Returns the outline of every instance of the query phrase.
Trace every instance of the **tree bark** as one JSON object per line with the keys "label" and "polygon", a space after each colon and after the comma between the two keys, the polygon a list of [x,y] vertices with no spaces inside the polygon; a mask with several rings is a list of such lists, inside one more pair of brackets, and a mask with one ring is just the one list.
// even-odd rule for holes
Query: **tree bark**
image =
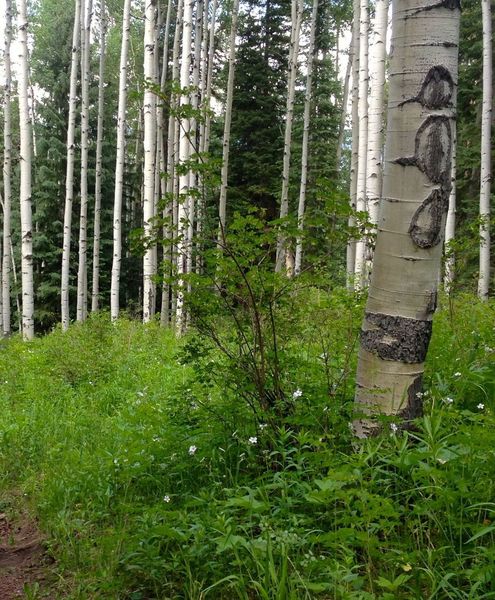
{"label": "tree bark", "polygon": [[[304,107],[302,148],[301,171],[300,188],[298,208],[298,228],[299,234],[296,240],[296,246],[294,272],[295,276],[299,274],[301,270],[302,258],[302,233],[304,225],[304,218],[306,199],[308,165],[310,120],[312,93],[312,77],[314,61],[314,52],[316,28],[318,8],[318,0],[313,0],[309,46],[308,48],[307,69],[305,99]],[[345,114],[345,106],[343,106],[343,114]]]}
{"label": "tree bark", "polygon": [[490,0],[481,0],[483,28],[483,89],[482,112],[481,141],[480,203],[480,248],[478,294],[481,300],[487,301],[489,295],[490,273],[490,219],[491,187],[491,129],[492,107],[492,37],[491,4]]}
{"label": "tree bark", "polygon": [[18,11],[18,37],[19,53],[18,62],[19,66],[18,85],[19,105],[20,157],[20,192],[21,242],[22,296],[22,332],[24,340],[30,340],[34,338],[34,297],[33,274],[32,207],[31,189],[32,145],[31,123],[29,110],[28,89],[28,26],[26,6],[26,0],[19,0],[17,5]]}
{"label": "tree bark", "polygon": [[457,73],[460,9],[460,0],[427,0],[402,0],[393,2],[392,53],[390,69],[388,115],[382,202],[372,276],[362,330],[357,375],[356,402],[360,414],[354,424],[355,433],[363,438],[379,430],[376,414],[390,415],[410,421],[421,413],[420,391],[425,359],[432,331],[432,319],[436,305],[445,223],[451,183],[452,123],[455,119],[455,88],[457,84]]}
{"label": "tree bark", "polygon": [[111,293],[110,297],[111,307],[111,319],[115,320],[119,317],[120,303],[120,281],[122,254],[122,204],[125,157],[125,139],[127,92],[127,66],[130,32],[130,12],[131,0],[125,0],[123,11],[123,19],[119,77],[119,91],[117,125],[117,147],[115,177],[113,221],[113,256],[111,280]]}
{"label": "tree bark", "polygon": [[74,192],[75,133],[76,120],[77,98],[78,59],[80,40],[80,20],[81,4],[80,0],[76,0],[73,30],[70,81],[68,126],[67,133],[67,150],[65,198],[64,225],[61,282],[61,315],[62,327],[64,331],[68,329],[70,321],[69,297],[70,289],[70,257],[71,241],[72,211]]}
{"label": "tree bark", "polygon": [[[287,218],[289,211],[289,184],[291,153],[295,90],[297,74],[297,65],[300,41],[300,31],[303,13],[303,4],[302,0],[292,0],[292,25],[291,38],[288,63],[289,67],[288,90],[287,95],[286,116],[284,140],[283,161],[282,184],[280,211],[280,219]],[[281,232],[278,237],[277,243],[276,262],[275,268],[276,272],[281,272],[287,257],[286,254],[288,252],[286,235]]]}
{"label": "tree bark", "polygon": [[2,267],[2,287],[3,335],[8,336],[11,332],[11,308],[10,289],[11,259],[10,255],[11,239],[11,215],[12,193],[11,185],[12,167],[12,123],[11,115],[12,109],[11,102],[12,88],[11,65],[12,19],[12,5],[11,0],[6,0],[5,7],[4,61],[4,74],[5,78],[4,91],[4,150],[3,173],[4,192],[3,207],[3,244]]}
{"label": "tree bark", "polygon": [[452,122],[452,137],[453,135],[452,152],[451,181],[451,190],[449,196],[449,205],[446,222],[445,239],[444,246],[446,257],[445,261],[444,284],[445,293],[450,294],[452,290],[455,277],[455,257],[451,245],[455,238],[456,216],[456,162],[457,146],[456,123]]}
{"label": "tree bark", "polygon": [[104,121],[104,102],[105,98],[104,89],[105,65],[106,43],[106,31],[107,25],[105,0],[100,0],[100,55],[99,68],[98,101],[97,132],[96,151],[95,186],[94,211],[93,273],[92,276],[92,312],[99,310],[99,288],[100,266],[100,243],[101,221],[101,198],[102,176],[102,164]]}

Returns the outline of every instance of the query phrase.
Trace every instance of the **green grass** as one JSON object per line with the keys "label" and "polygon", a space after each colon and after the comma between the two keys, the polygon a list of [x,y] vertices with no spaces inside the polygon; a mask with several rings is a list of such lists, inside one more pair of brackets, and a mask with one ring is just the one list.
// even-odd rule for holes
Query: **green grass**
{"label": "green grass", "polygon": [[495,599],[495,312],[493,304],[484,306],[468,296],[437,314],[427,368],[425,412],[415,433],[390,434],[356,445],[347,426],[351,415],[355,348],[362,306],[344,296],[304,302],[284,358],[288,395],[299,388],[303,394],[294,400],[294,413],[281,422],[253,412],[225,371],[222,356],[197,334],[178,343],[168,331],[126,320],[110,325],[107,314],[25,345],[16,338],[2,344],[0,367],[0,484],[3,494],[22,492],[45,532],[60,580],[59,597],[115,599],[335,599]]}

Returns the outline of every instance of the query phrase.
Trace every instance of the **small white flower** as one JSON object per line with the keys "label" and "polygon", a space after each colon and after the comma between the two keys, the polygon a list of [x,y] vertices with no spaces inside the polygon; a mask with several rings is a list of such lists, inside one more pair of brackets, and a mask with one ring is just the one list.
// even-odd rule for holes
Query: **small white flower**
{"label": "small white flower", "polygon": [[296,399],[301,397],[303,393],[301,389],[299,388],[295,390],[292,395],[293,399]]}
{"label": "small white flower", "polygon": [[144,397],[144,392],[140,391],[138,391],[137,394],[139,397]]}
{"label": "small white flower", "polygon": [[191,456],[195,454],[197,450],[197,449],[196,445],[191,445],[189,448],[188,452]]}
{"label": "small white flower", "polygon": [[424,395],[424,393],[420,391],[421,392],[417,392],[416,395],[417,398],[422,398]]}
{"label": "small white flower", "polygon": [[170,496],[169,495],[165,495],[163,498],[163,500],[165,503],[169,503],[171,500]]}
{"label": "small white flower", "polygon": [[485,407],[484,403],[479,403],[477,406],[477,407],[479,410],[483,410]]}
{"label": "small white flower", "polygon": [[391,428],[392,433],[396,433],[398,431],[398,427],[395,423],[391,423],[390,426],[390,430]]}
{"label": "small white flower", "polygon": [[117,465],[118,465],[119,462],[117,458],[116,457],[113,461],[114,464]]}
{"label": "small white flower", "polygon": [[447,405],[451,405],[453,403],[453,399],[449,397],[446,397],[444,400],[444,401]]}
{"label": "small white flower", "polygon": [[256,436],[252,436],[248,438],[250,439],[248,440],[251,445],[256,445],[258,440]]}
{"label": "small white flower", "polygon": [[328,405],[327,407],[326,405],[323,409],[323,412],[327,412],[329,409]]}
{"label": "small white flower", "polygon": [[459,372],[455,372],[454,375],[454,377],[460,377],[461,375],[461,373]]}
{"label": "small white flower", "polygon": [[266,429],[268,425],[265,423],[261,423],[259,426],[260,431],[262,431]]}

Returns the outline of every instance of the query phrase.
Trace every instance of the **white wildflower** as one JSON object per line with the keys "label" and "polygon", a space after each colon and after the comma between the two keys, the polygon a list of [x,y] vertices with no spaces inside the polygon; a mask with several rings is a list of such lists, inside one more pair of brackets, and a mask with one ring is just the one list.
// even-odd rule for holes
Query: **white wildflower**
{"label": "white wildflower", "polygon": [[301,389],[299,388],[295,390],[292,395],[293,399],[296,399],[301,397],[303,393]]}
{"label": "white wildflower", "polygon": [[417,392],[416,395],[417,398],[422,398],[424,395],[424,393],[420,391],[421,392]]}
{"label": "white wildflower", "polygon": [[390,430],[391,428],[392,433],[396,433],[398,431],[398,427],[395,423],[391,423],[390,426]]}
{"label": "white wildflower", "polygon": [[251,445],[256,445],[258,440],[256,436],[252,436],[248,438],[250,439],[248,440]]}
{"label": "white wildflower", "polygon": [[461,372],[455,372],[454,375],[454,377],[459,377],[461,376]]}
{"label": "white wildflower", "polygon": [[165,503],[169,503],[171,500],[170,496],[169,495],[165,495],[163,498],[163,500]]}
{"label": "white wildflower", "polygon": [[447,405],[451,405],[453,403],[453,399],[450,397],[446,397],[444,400],[444,401]]}
{"label": "white wildflower", "polygon": [[196,445],[191,445],[189,448],[188,452],[191,456],[195,454],[197,450],[197,449]]}
{"label": "white wildflower", "polygon": [[140,391],[138,391],[136,392],[139,397],[144,397],[145,393],[144,395],[144,392]]}
{"label": "white wildflower", "polygon": [[261,423],[259,426],[260,431],[262,431],[266,429],[268,425],[265,423]]}
{"label": "white wildflower", "polygon": [[483,410],[485,407],[484,403],[479,403],[477,406],[477,407],[479,410]]}

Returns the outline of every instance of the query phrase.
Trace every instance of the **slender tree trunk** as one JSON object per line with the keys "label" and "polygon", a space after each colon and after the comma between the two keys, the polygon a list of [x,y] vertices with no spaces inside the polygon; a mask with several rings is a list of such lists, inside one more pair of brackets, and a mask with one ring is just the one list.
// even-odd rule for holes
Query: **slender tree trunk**
{"label": "slender tree trunk", "polygon": [[204,146],[204,152],[209,153],[211,131],[211,116],[210,112],[212,92],[213,71],[215,44],[215,35],[217,12],[217,8],[218,4],[217,0],[213,0],[212,5],[212,14],[210,28],[210,33],[208,47],[208,64],[206,84],[205,101],[206,118],[205,119]]}
{"label": "slender tree trunk", "polygon": [[[369,48],[368,39],[369,21],[368,0],[361,0],[360,10],[359,85],[358,115],[359,123],[358,169],[357,174],[357,211],[363,213],[367,212],[366,191],[366,184],[368,137],[368,83],[369,79],[368,68],[368,52]],[[363,230],[356,244],[355,282],[358,287],[362,288],[364,284],[364,278],[366,241]]]}
{"label": "slender tree trunk", "polygon": [[67,331],[70,321],[69,300],[70,286],[70,258],[71,242],[72,210],[74,191],[75,134],[77,98],[78,57],[80,40],[80,18],[81,4],[80,0],[76,0],[72,44],[69,101],[69,110],[67,136],[67,152],[65,196],[64,226],[61,281],[61,309],[62,329]]}
{"label": "slender tree trunk", "polygon": [[456,123],[452,122],[452,155],[451,178],[451,189],[449,197],[449,205],[446,222],[445,237],[445,241],[444,246],[446,254],[444,280],[444,288],[446,293],[451,294],[455,276],[455,257],[451,247],[450,247],[455,238],[456,214],[456,162],[457,146]]}
{"label": "slender tree trunk", "polygon": [[[144,58],[144,75],[146,82],[144,94],[144,202],[143,210],[144,234],[146,239],[150,239],[153,235],[154,201],[155,146],[156,136],[156,110],[155,103],[156,97],[149,85],[155,83],[155,52],[156,0],[146,0],[145,9]],[[155,273],[153,251],[153,246],[148,243],[144,256],[143,265],[143,322],[147,323],[152,319],[155,311],[156,297],[156,285],[153,279]]]}
{"label": "slender tree trunk", "polygon": [[[178,208],[178,221],[177,270],[179,274],[176,309],[176,324],[177,332],[180,336],[184,332],[185,326],[184,301],[184,281],[182,277],[187,271],[187,246],[188,242],[187,235],[188,231],[189,173],[182,173],[179,178],[179,186],[180,202]],[[191,42],[192,16],[194,0],[185,0],[182,34],[182,57],[180,71],[180,85],[181,89],[180,106],[188,104],[189,96],[183,92],[190,84]],[[187,117],[180,120],[179,162],[181,165],[186,163],[189,158],[190,150],[189,134],[190,130],[190,121]]]}
{"label": "slender tree trunk", "polygon": [[107,24],[105,0],[100,0],[100,50],[99,73],[98,98],[97,134],[96,149],[95,189],[94,210],[94,226],[93,259],[92,292],[92,312],[99,310],[99,286],[100,264],[100,243],[101,221],[101,197],[102,175],[102,163],[104,123],[104,102],[105,98],[104,89],[105,65],[106,41],[106,30]]}
{"label": "slender tree trunk", "polygon": [[4,74],[5,78],[4,93],[4,151],[3,174],[4,191],[3,212],[3,244],[2,267],[2,299],[3,321],[3,336],[10,336],[11,329],[10,325],[11,321],[10,279],[11,267],[10,249],[11,243],[11,212],[12,194],[11,185],[12,163],[12,146],[11,99],[12,89],[11,66],[12,20],[12,5],[11,0],[6,0],[5,7],[5,35],[4,58]]}
{"label": "slender tree trunk", "polygon": [[349,87],[353,62],[354,50],[354,45],[353,36],[352,36],[349,48],[348,59],[345,76],[342,103],[342,107],[339,126],[339,130],[337,146],[336,161],[337,170],[340,171],[340,165],[341,161],[345,130],[349,92]]}
{"label": "slender tree trunk", "polygon": [[361,337],[357,376],[356,403],[364,415],[354,423],[356,435],[363,437],[372,434],[379,426],[373,417],[378,413],[408,420],[416,417],[421,411],[420,393],[425,358],[432,330],[432,318],[436,305],[445,224],[451,181],[452,125],[455,118],[455,87],[457,83],[457,59],[459,36],[460,4],[458,0],[447,3],[423,2],[416,0],[394,0],[387,130],[382,205],[370,288]]}
{"label": "slender tree trunk", "polygon": [[19,55],[18,59],[19,71],[18,79],[20,147],[20,206],[22,247],[21,252],[22,276],[22,332],[25,340],[30,340],[34,338],[34,303],[33,270],[32,216],[31,181],[32,145],[31,123],[29,111],[28,88],[28,26],[26,6],[26,0],[19,0],[17,5],[18,11],[18,37]]}
{"label": "slender tree trunk", "polygon": [[368,279],[370,270],[374,244],[373,239],[376,234],[376,226],[378,222],[379,207],[382,188],[382,178],[383,168],[382,163],[383,137],[385,73],[386,59],[386,46],[389,0],[375,0],[375,20],[372,35],[370,79],[371,77],[368,129],[368,142],[366,168],[366,200],[369,214],[369,218],[372,228],[368,235],[365,257],[367,268],[363,278]]}
{"label": "slender tree trunk", "polygon": [[[306,195],[307,184],[310,119],[312,94],[312,77],[314,61],[314,52],[318,4],[318,0],[313,0],[313,5],[311,23],[310,38],[308,50],[306,88],[304,110],[302,151],[301,170],[300,188],[298,210],[298,229],[300,233],[297,238],[296,243],[295,263],[294,270],[295,275],[299,274],[301,270],[302,256],[302,233],[304,225],[304,219]],[[343,106],[343,113],[345,116],[345,106]]]}
{"label": "slender tree trunk", "polygon": [[[289,55],[289,74],[285,129],[283,159],[282,186],[280,210],[280,218],[283,219],[287,217],[289,212],[289,184],[291,151],[293,118],[294,110],[295,90],[297,74],[297,63],[299,51],[300,33],[303,11],[303,4],[302,0],[292,0],[292,27],[290,48]],[[276,264],[275,270],[280,273],[287,258],[286,254],[289,250],[287,246],[286,236],[280,233],[277,242]]]}
{"label": "slender tree trunk", "polygon": [[231,131],[232,111],[235,73],[236,47],[236,41],[237,25],[239,6],[239,0],[234,0],[232,8],[231,19],[231,25],[229,47],[229,56],[228,61],[229,67],[225,111],[225,116],[223,140],[223,149],[219,206],[219,231],[218,236],[220,242],[224,239],[226,224],[226,208],[229,166],[230,136]]}
{"label": "slender tree trunk", "polygon": [[88,209],[88,165],[89,111],[89,69],[90,47],[90,35],[92,12],[92,0],[87,0],[87,3],[83,0],[81,7],[81,121],[81,162],[80,185],[80,216],[79,239],[79,255],[77,293],[77,321],[85,321],[87,317],[88,286],[87,275],[87,231]]}
{"label": "slender tree trunk", "polygon": [[[352,131],[350,177],[350,207],[351,213],[348,221],[348,225],[351,230],[356,227],[356,219],[354,215],[357,204],[357,186],[358,164],[359,130],[358,108],[359,104],[359,87],[360,25],[360,0],[353,0],[353,31],[352,35],[353,45],[352,79],[353,83],[352,90]],[[355,274],[356,242],[354,236],[350,236],[347,245],[346,260],[347,286],[350,292],[354,287]]]}
{"label": "slender tree trunk", "polygon": [[492,108],[492,35],[491,0],[481,0],[483,27],[483,89],[482,112],[481,147],[480,201],[480,250],[478,292],[480,299],[484,301],[488,300],[490,277],[490,217],[491,187],[491,130]]}
{"label": "slender tree trunk", "polygon": [[115,320],[119,317],[120,303],[120,280],[122,256],[122,205],[125,159],[125,139],[127,92],[127,67],[130,33],[130,14],[131,0],[125,0],[123,11],[122,40],[121,44],[119,86],[118,114],[117,119],[117,152],[116,157],[113,226],[113,256],[111,280],[111,319]]}

